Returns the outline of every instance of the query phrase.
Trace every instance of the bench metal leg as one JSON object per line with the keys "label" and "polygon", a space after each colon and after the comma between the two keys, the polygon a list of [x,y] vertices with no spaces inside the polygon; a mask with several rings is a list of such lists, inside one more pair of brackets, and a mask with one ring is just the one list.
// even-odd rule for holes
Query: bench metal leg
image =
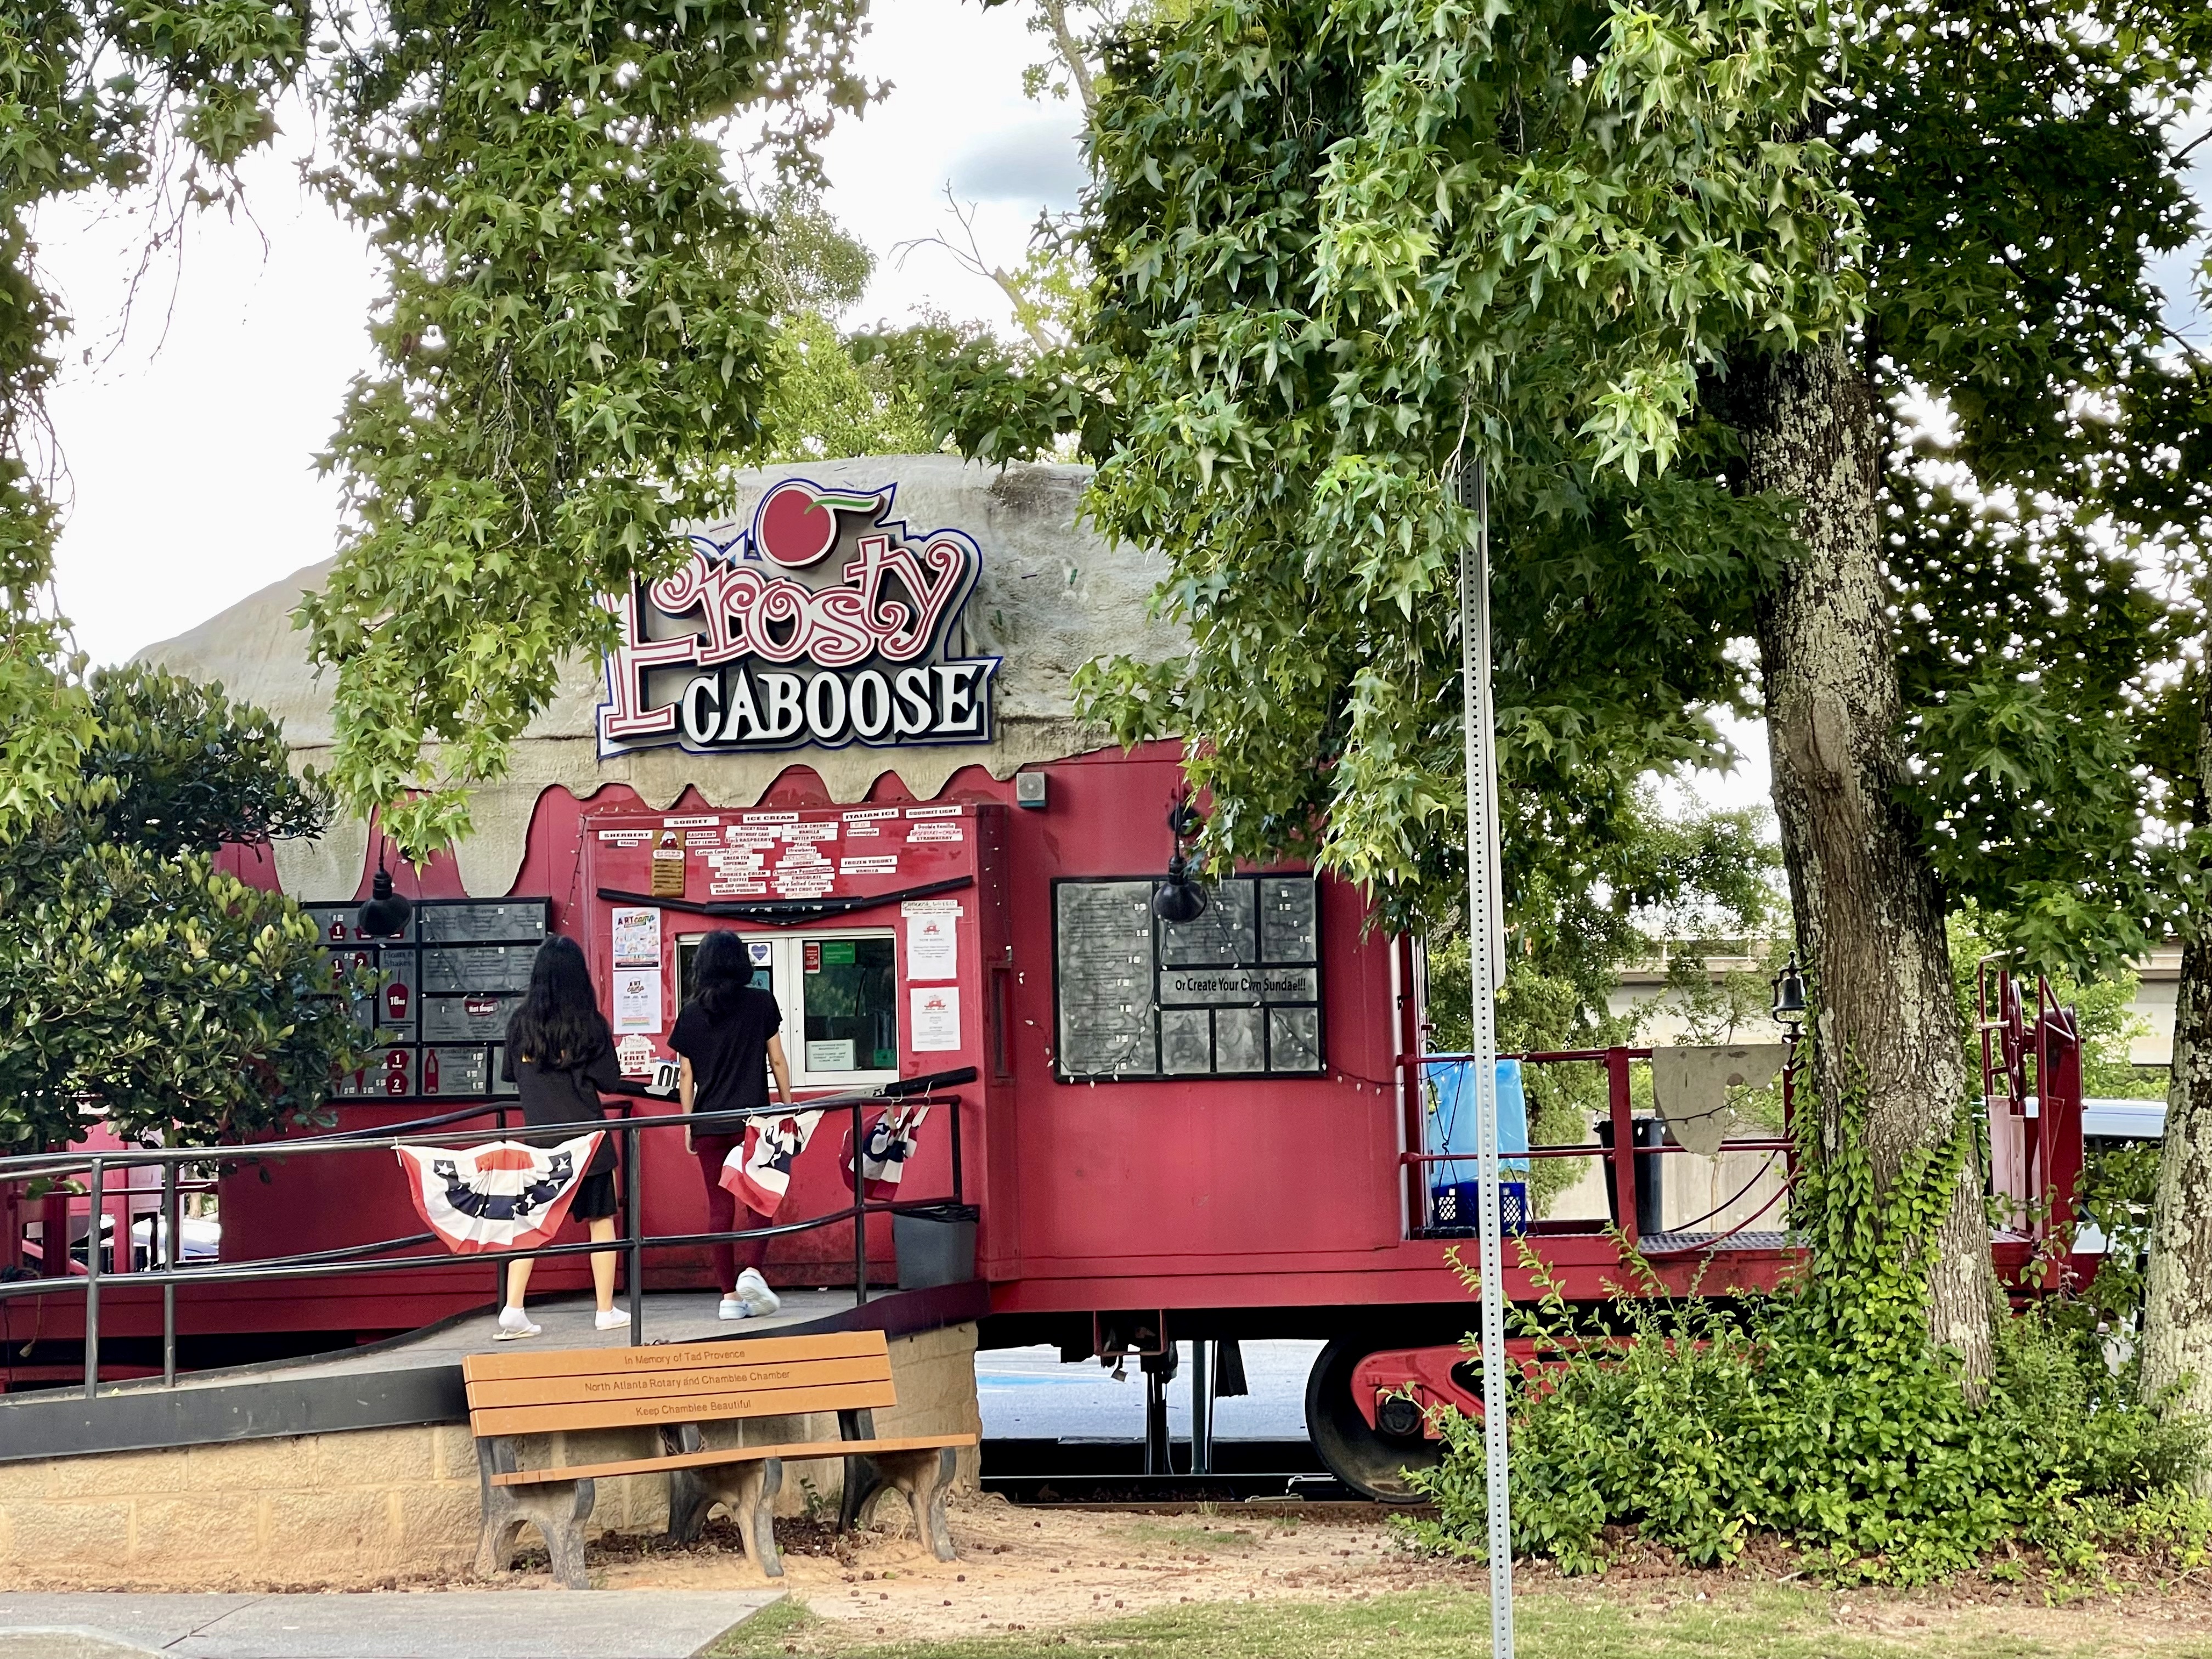
{"label": "bench metal leg", "polygon": [[945,1512],[945,1498],[955,1479],[957,1462],[956,1449],[948,1446],[875,1454],[865,1459],[850,1459],[848,1463],[864,1462],[875,1466],[876,1478],[854,1510],[855,1524],[866,1524],[886,1486],[905,1497],[914,1517],[917,1536],[941,1562],[957,1559]]}
{"label": "bench metal leg", "polygon": [[[849,1455],[844,1458],[838,1527],[840,1534],[850,1533],[860,1524],[860,1517],[883,1482],[876,1466],[866,1456]],[[874,1438],[872,1410],[864,1408],[839,1411],[841,1438],[848,1441]]]}
{"label": "bench metal leg", "polygon": [[774,1534],[774,1501],[781,1489],[783,1471],[780,1458],[670,1472],[668,1536],[672,1542],[689,1543],[697,1540],[711,1507],[723,1504],[738,1526],[745,1552],[767,1578],[781,1578],[784,1572]]}
{"label": "bench metal leg", "polygon": [[512,1445],[505,1439],[479,1439],[477,1443],[483,1522],[475,1569],[479,1576],[490,1577],[511,1568],[524,1527],[535,1525],[545,1540],[553,1574],[558,1583],[573,1590],[587,1589],[582,1526],[592,1512],[595,1498],[594,1483],[589,1479],[514,1486],[493,1486],[492,1475],[514,1471]]}

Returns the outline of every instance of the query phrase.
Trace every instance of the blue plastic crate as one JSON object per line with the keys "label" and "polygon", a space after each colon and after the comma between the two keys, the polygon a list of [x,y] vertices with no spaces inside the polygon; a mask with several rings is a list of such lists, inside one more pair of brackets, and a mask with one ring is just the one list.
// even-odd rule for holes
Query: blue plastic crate
{"label": "blue plastic crate", "polygon": [[[1465,1181],[1437,1185],[1431,1192],[1431,1226],[1475,1228],[1479,1223],[1479,1182]],[[1499,1183],[1501,1229],[1505,1235],[1520,1236],[1527,1232],[1530,1218],[1527,1182],[1517,1180],[1501,1180]]]}

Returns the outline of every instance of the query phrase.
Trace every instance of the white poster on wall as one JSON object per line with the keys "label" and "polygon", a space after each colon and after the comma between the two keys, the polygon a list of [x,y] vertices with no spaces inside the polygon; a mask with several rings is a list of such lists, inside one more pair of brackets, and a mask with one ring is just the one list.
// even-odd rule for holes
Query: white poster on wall
{"label": "white poster on wall", "polygon": [[960,1048],[959,990],[956,986],[915,988],[910,991],[910,1048],[917,1053],[956,1051]]}
{"label": "white poster on wall", "polygon": [[611,910],[613,964],[617,969],[659,967],[660,958],[661,938],[661,910],[648,907],[617,907]]}
{"label": "white poster on wall", "polygon": [[613,1028],[616,1033],[659,1033],[662,1025],[661,975],[657,966],[650,969],[617,969],[614,975],[613,997]]}
{"label": "white poster on wall", "polygon": [[906,974],[908,980],[918,981],[951,980],[957,977],[957,915],[945,911],[933,910],[908,914],[903,917],[906,933]]}

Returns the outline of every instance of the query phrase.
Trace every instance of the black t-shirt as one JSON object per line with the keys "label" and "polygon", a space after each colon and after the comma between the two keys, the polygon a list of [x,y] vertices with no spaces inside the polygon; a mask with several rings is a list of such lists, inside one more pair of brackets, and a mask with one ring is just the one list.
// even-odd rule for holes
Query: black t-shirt
{"label": "black t-shirt", "polygon": [[[501,1077],[518,1085],[518,1101],[527,1125],[597,1124],[603,1121],[599,1090],[621,1088],[623,1080],[611,1046],[600,1046],[592,1060],[571,1068],[550,1068],[518,1054],[512,1041],[505,1046]],[[586,1173],[595,1175],[608,1173],[616,1166],[615,1135],[606,1134]],[[532,1136],[532,1144],[554,1145],[553,1137]]]}
{"label": "black t-shirt", "polygon": [[[763,1107],[769,1103],[767,1068],[767,1042],[781,1029],[781,1010],[772,993],[752,987],[740,988],[734,1002],[717,1018],[696,1000],[682,1010],[668,1040],[672,1051],[691,1060],[694,1074],[694,1110],[704,1113]],[[738,1125],[720,1127],[715,1133],[736,1133]]]}

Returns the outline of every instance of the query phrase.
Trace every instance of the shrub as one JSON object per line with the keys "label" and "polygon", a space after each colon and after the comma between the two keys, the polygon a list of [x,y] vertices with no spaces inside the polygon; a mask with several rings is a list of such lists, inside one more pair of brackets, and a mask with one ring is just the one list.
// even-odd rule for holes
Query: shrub
{"label": "shrub", "polygon": [[[1966,1129],[1948,1158],[1923,1158],[1877,1206],[1863,1152],[1802,1165],[1796,1208],[1808,1253],[1804,1269],[1778,1294],[1735,1300],[1665,1300],[1646,1263],[1631,1258],[1636,1284],[1616,1298],[1611,1330],[1594,1331],[1523,1244],[1545,1295],[1517,1321],[1539,1342],[1542,1368],[1510,1382],[1513,1547],[1577,1573],[1604,1568],[1607,1528],[1627,1525],[1700,1565],[1732,1561],[1755,1534],[1778,1535],[1808,1550],[1808,1567],[1832,1578],[1920,1583],[1967,1567],[2013,1544],[2042,1548],[2068,1571],[2087,1571],[2106,1544],[2162,1550],[2191,1565],[2203,1556],[2212,1508],[2187,1497],[2184,1482],[2204,1442],[2198,1425],[2163,1422],[2063,1307],[2040,1306],[2001,1323],[1995,1381],[1983,1406],[1968,1401],[1954,1354],[1928,1341],[1922,1261],[1878,1249],[1879,1237],[1928,1237],[1912,1220],[1939,1212]],[[1407,1529],[1423,1547],[1479,1555],[1485,1547],[1485,1468],[1480,1423],[1447,1412],[1442,1463],[1411,1477],[1440,1513]]]}

